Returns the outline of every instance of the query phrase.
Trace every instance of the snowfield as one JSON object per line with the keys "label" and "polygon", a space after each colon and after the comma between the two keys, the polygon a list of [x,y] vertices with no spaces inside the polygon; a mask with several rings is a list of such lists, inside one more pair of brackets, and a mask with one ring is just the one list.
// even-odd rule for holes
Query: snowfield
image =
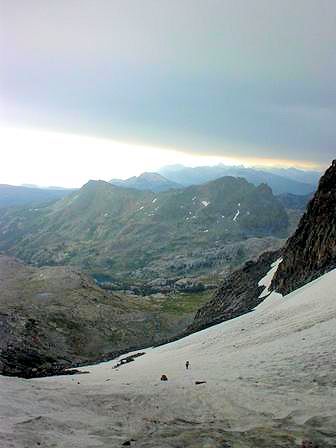
{"label": "snowfield", "polygon": [[233,216],[233,221],[236,222],[240,214],[240,210],[238,209],[234,217]]}
{"label": "snowfield", "polygon": [[[0,447],[7,447],[92,447],[121,447],[126,442],[136,447],[238,447],[300,447],[304,438],[319,444],[320,448],[336,447],[336,292],[336,269],[285,297],[273,292],[253,312],[207,329],[175,342],[159,347],[144,350],[146,354],[117,369],[112,369],[117,360],[85,368],[90,374],[31,380],[0,377]],[[275,264],[267,277],[261,280],[267,289],[277,265]],[[168,382],[160,381],[162,373],[168,376]],[[185,369],[185,361],[190,360],[190,370]],[[196,386],[195,381],[207,382]]]}
{"label": "snowfield", "polygon": [[264,291],[260,294],[259,298],[263,298],[270,294],[270,289],[272,280],[276,272],[279,265],[282,261],[282,258],[280,258],[274,262],[271,266],[271,268],[269,272],[258,282],[258,286],[264,286]]}

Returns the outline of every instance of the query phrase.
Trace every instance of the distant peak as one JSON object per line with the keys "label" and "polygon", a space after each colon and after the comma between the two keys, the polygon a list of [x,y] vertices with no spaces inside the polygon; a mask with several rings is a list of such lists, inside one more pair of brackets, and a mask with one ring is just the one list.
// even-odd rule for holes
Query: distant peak
{"label": "distant peak", "polygon": [[96,188],[100,186],[106,185],[110,186],[112,185],[103,180],[92,180],[92,179],[87,182],[87,183],[82,186],[83,190],[85,188]]}
{"label": "distant peak", "polygon": [[259,191],[267,193],[272,193],[272,190],[269,185],[265,183],[262,183],[257,187]]}
{"label": "distant peak", "polygon": [[140,179],[145,179],[153,181],[160,181],[164,180],[165,182],[167,179],[165,177],[158,173],[152,172],[143,172],[137,177]]}
{"label": "distant peak", "polygon": [[133,188],[141,190],[156,191],[165,191],[171,188],[179,188],[180,185],[166,178],[160,174],[155,172],[143,172],[138,176],[134,176],[125,180],[112,180],[109,182],[120,187],[124,187]]}
{"label": "distant peak", "polygon": [[102,181],[90,179],[87,183],[82,186],[89,186],[98,184],[98,183]]}

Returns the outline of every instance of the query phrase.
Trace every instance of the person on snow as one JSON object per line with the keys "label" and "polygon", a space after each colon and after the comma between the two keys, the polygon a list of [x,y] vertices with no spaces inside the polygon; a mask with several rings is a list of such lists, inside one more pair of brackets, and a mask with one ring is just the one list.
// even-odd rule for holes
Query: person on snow
{"label": "person on snow", "polygon": [[185,364],[186,368],[186,370],[188,370],[190,365],[189,361],[187,360]]}

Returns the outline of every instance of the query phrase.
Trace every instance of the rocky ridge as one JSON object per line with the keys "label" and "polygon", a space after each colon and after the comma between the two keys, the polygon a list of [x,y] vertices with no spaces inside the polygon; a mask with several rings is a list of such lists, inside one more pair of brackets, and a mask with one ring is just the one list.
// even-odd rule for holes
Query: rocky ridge
{"label": "rocky ridge", "polygon": [[306,212],[303,216],[296,231],[293,236],[288,239],[283,251],[283,261],[279,266],[272,282],[272,288],[285,295],[322,275],[327,272],[336,267],[336,160],[334,160],[331,166],[321,178],[318,189],[313,198],[308,205]]}
{"label": "rocky ridge", "polygon": [[232,319],[250,311],[263,301],[265,297],[260,297],[265,287],[259,285],[259,280],[265,276],[270,269],[272,264],[280,257],[280,251],[268,252],[263,254],[255,261],[248,261],[242,268],[235,271],[228,276],[221,284],[214,294],[211,300],[201,307],[196,314],[193,323],[187,328],[186,333],[192,333],[224,321]]}

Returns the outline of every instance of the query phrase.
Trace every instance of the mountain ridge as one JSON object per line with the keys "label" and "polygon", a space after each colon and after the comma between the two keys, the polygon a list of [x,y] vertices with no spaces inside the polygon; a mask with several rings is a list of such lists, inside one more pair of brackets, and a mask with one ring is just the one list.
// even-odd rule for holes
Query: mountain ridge
{"label": "mountain ridge", "polygon": [[32,206],[54,201],[61,199],[75,191],[74,189],[58,189],[44,188],[20,186],[16,186],[5,184],[0,184],[0,208],[12,207],[21,206]]}
{"label": "mountain ridge", "polygon": [[152,172],[144,172],[138,176],[134,176],[129,178],[125,180],[117,179],[113,179],[108,182],[112,184],[121,187],[140,189],[138,190],[147,190],[155,192],[168,191],[166,190],[180,188],[183,186],[181,184],[171,181],[165,177],[158,173]]}
{"label": "mountain ridge", "polygon": [[[264,238],[273,237],[279,240],[285,236],[288,223],[287,214],[268,186],[262,185],[256,187],[242,178],[224,177],[203,185],[194,186],[157,193],[115,186],[103,181],[90,181],[79,190],[52,205],[34,210],[27,209],[10,211],[0,216],[0,248],[28,262],[39,265],[73,264],[91,273],[111,273],[122,272],[135,278],[148,278],[176,276],[179,256],[187,257],[189,252],[196,250],[200,258],[202,251],[212,247],[215,252],[229,243],[236,243],[237,259],[229,263],[240,263],[238,249],[246,246],[251,238]],[[208,272],[208,267],[203,263],[204,268],[195,266],[195,273]],[[218,263],[225,263],[226,254],[222,260],[219,254]],[[257,251],[242,256],[256,256]],[[182,264],[180,268],[182,275],[185,269]],[[191,259],[183,264],[193,264]]]}
{"label": "mountain ridge", "polygon": [[[282,194],[286,193],[299,194],[309,194],[315,191],[316,187],[316,183],[309,183],[294,179],[296,174],[286,176],[280,175],[281,171],[270,171],[253,168],[247,168],[243,166],[228,166],[221,164],[214,166],[210,166],[188,167],[176,165],[163,167],[158,172],[171,180],[183,184],[184,186],[201,184],[215,179],[224,176],[244,177],[250,182],[257,186],[262,183],[267,183],[272,189],[275,194]],[[317,178],[319,173],[316,172],[315,176],[309,178],[313,181]],[[304,175],[300,176],[296,175],[301,179],[305,179]]]}

